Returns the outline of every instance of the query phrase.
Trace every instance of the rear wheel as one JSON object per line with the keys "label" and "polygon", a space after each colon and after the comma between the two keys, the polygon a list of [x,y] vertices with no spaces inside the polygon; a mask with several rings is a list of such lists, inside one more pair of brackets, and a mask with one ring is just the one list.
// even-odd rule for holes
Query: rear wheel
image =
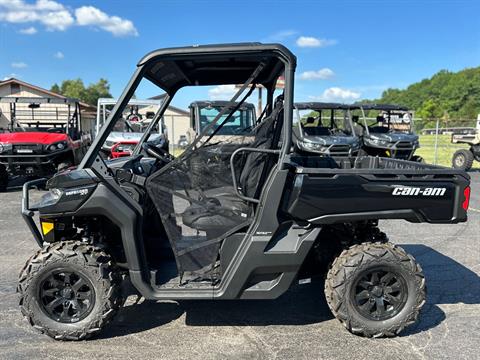
{"label": "rear wheel", "polygon": [[100,331],[113,317],[123,302],[120,290],[120,274],[112,264],[110,257],[103,251],[90,245],[74,241],[67,241],[45,246],[27,262],[20,275],[18,289],[20,296],[20,305],[22,313],[36,329],[58,340],[81,340],[87,338]]}
{"label": "rear wheel", "polygon": [[460,149],[455,152],[452,159],[452,167],[456,169],[463,170],[467,171],[471,169],[474,161],[474,157],[473,153],[469,150],[465,149]]}
{"label": "rear wheel", "polygon": [[355,245],[344,251],[334,262],[328,274],[325,284],[325,293],[328,304],[332,312],[344,325],[352,333],[368,337],[394,336],[401,332],[404,328],[416,322],[421,308],[425,302],[426,293],[424,276],[421,269],[412,256],[408,254],[401,248],[389,243],[365,243]]}

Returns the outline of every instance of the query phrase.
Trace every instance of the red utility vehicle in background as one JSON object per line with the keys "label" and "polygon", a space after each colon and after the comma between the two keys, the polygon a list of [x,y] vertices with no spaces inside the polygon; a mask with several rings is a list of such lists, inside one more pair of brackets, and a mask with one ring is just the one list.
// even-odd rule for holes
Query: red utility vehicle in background
{"label": "red utility vehicle in background", "polygon": [[117,143],[112,146],[111,151],[110,158],[113,159],[130,156],[132,155],[134,149],[138,143],[138,141],[134,140],[125,140]]}
{"label": "red utility vehicle in background", "polygon": [[39,98],[3,97],[0,101],[0,191],[5,190],[11,177],[18,176],[32,177],[53,175],[58,171],[78,164],[85,154],[91,142],[91,135],[87,132],[82,131],[80,106],[78,100],[66,98]]}

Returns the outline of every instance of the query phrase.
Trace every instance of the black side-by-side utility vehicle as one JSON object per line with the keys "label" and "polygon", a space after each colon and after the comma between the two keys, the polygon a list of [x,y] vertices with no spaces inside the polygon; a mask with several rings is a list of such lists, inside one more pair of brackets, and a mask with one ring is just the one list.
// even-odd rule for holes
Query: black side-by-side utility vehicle
{"label": "black side-by-side utility vehicle", "polygon": [[[397,105],[387,104],[368,104],[360,106],[362,114],[363,121],[358,121],[358,116],[352,118],[356,119],[357,131],[361,135],[363,142],[363,146],[360,154],[385,157],[419,162],[423,162],[422,157],[413,154],[420,146],[418,137],[413,130],[413,119],[410,111],[406,107]],[[374,112],[379,114],[373,119],[367,119],[365,112]]]}
{"label": "black side-by-side utility vehicle", "polygon": [[[344,158],[311,157],[292,153],[293,89],[296,57],[282,45],[256,43],[185,47],[156,50],[143,58],[115,108],[78,168],[57,174],[46,183],[48,191],[37,205],[30,204],[30,190],[42,181],[38,180],[24,184],[23,215],[41,249],[26,262],[19,279],[20,307],[31,325],[55,339],[68,340],[84,339],[100,331],[113,317],[131,291],[150,299],[274,299],[286,292],[296,281],[306,282],[316,276],[326,275],[325,294],[333,314],[352,332],[366,336],[392,336],[416,321],[425,299],[425,280],[421,269],[412,256],[389,242],[377,226],[378,219],[404,219],[411,222],[454,223],[466,221],[469,196],[469,177],[462,171],[404,161],[374,157]],[[148,79],[167,93],[150,126],[152,130],[179,89],[192,85],[242,84],[231,100],[233,106],[226,106],[176,159],[150,143],[148,129],[130,157],[106,161],[100,155],[101,148],[142,79]],[[257,84],[267,89],[267,108],[254,130],[254,140],[247,145],[238,145],[225,166],[218,166],[223,144],[209,141],[211,134],[229,121],[229,117],[250,95]],[[225,169],[223,174],[207,172],[202,182],[191,182],[189,162],[204,159],[206,168]],[[284,94],[274,98],[276,80],[285,74]],[[37,212],[40,218],[40,228],[32,219]]]}

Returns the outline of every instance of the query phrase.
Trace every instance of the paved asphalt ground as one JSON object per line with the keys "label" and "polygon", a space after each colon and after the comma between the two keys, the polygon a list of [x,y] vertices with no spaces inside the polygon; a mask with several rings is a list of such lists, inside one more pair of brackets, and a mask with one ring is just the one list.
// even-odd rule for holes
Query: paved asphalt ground
{"label": "paved asphalt ground", "polygon": [[392,241],[401,245],[415,256],[424,268],[428,289],[428,301],[421,314],[419,323],[396,338],[371,340],[351,335],[331,315],[318,285],[298,285],[276,301],[222,302],[204,301],[175,303],[169,302],[141,302],[135,306],[131,300],[100,337],[84,342],[57,342],[34,331],[22,317],[17,306],[15,290],[18,273],[25,261],[37,248],[20,216],[21,190],[14,189],[0,195],[0,359],[220,359],[231,358],[262,359],[273,358],[284,359],[480,359],[480,172],[472,173],[472,200],[468,223],[456,225],[438,225],[412,224],[402,221],[381,222],[381,228],[389,234]]}

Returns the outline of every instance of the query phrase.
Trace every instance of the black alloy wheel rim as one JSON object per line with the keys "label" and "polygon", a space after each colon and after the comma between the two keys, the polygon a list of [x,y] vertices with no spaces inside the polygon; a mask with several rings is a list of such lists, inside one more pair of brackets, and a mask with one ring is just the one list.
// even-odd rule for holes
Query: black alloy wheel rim
{"label": "black alloy wheel rim", "polygon": [[455,159],[455,163],[457,167],[462,167],[464,165],[465,161],[465,156],[462,154],[458,155],[457,156]]}
{"label": "black alloy wheel rim", "polygon": [[65,323],[74,323],[80,321],[90,314],[95,302],[95,294],[94,289],[90,281],[81,274],[70,271],[57,271],[52,273],[41,282],[39,292],[39,298],[42,309],[49,318],[58,322]]}
{"label": "black alloy wheel rim", "polygon": [[358,312],[367,319],[377,321],[383,321],[394,317],[403,309],[408,295],[408,289],[404,278],[391,270],[383,268],[377,269],[369,269],[360,274],[353,287],[352,298],[352,302]]}

